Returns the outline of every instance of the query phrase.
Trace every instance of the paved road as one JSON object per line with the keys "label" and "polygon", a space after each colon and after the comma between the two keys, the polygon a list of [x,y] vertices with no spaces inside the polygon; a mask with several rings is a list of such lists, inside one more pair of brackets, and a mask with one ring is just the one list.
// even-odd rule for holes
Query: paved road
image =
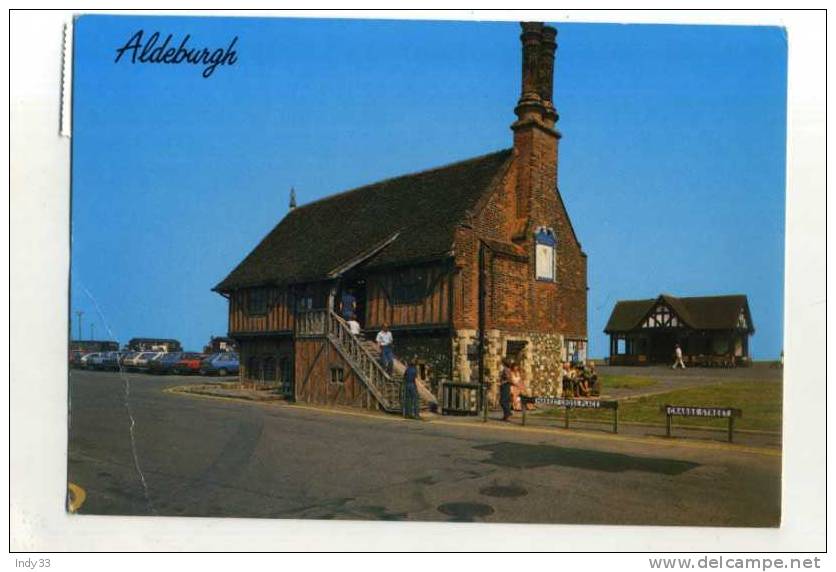
{"label": "paved road", "polygon": [[484,425],[440,420],[422,423],[355,411],[320,410],[286,404],[257,404],[165,393],[164,388],[190,382],[190,378],[73,371],[70,378],[71,412],[68,479],[86,490],[86,500],[78,512],[92,514],[202,516],[561,523],[663,524],[776,526],[780,518],[780,456],[775,452],[748,450],[716,443],[668,442],[655,439],[508,426],[495,421]]}

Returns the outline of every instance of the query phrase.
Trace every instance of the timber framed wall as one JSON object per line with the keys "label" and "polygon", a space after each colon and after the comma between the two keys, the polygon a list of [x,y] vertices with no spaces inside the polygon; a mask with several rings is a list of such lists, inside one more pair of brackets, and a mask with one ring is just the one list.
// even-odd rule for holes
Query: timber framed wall
{"label": "timber framed wall", "polygon": [[[379,329],[383,323],[388,323],[391,328],[410,327],[434,327],[450,325],[452,314],[452,266],[447,263],[418,265],[368,275],[366,285],[366,320],[364,327],[368,329]],[[398,282],[404,280],[422,280],[424,295],[414,302],[400,302],[398,296]]]}
{"label": "timber framed wall", "polygon": [[287,288],[266,288],[267,294],[267,308],[264,314],[250,314],[247,309],[248,299],[254,289],[246,289],[238,290],[231,294],[229,300],[229,333],[254,332],[292,332],[294,314],[293,310],[294,296]]}
{"label": "timber framed wall", "polygon": [[[377,409],[377,402],[354,372],[352,368],[325,337],[307,337],[294,339],[295,357],[295,400],[304,403],[324,405],[338,405],[358,407],[368,409]],[[336,384],[332,379],[332,369],[342,369],[342,381]]]}

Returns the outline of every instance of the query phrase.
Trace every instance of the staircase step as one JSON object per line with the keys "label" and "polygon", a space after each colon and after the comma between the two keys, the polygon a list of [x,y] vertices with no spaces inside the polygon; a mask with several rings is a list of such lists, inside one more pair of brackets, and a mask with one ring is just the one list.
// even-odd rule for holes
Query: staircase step
{"label": "staircase step", "polygon": [[[373,388],[370,384],[369,389],[377,394],[383,408],[391,412],[399,412],[402,408],[401,392],[403,375],[406,370],[406,365],[395,357],[393,361],[392,374],[381,379]],[[344,337],[348,344],[353,344],[355,341],[368,356],[379,362],[381,353],[375,341],[361,338]],[[437,405],[436,398],[428,389],[424,381],[419,380],[419,389],[418,393],[420,409],[426,411],[433,405]],[[342,342],[337,335],[329,335],[330,339],[344,355],[354,369],[367,384],[371,382],[364,379],[366,374],[359,369],[352,358],[353,352],[343,346]]]}

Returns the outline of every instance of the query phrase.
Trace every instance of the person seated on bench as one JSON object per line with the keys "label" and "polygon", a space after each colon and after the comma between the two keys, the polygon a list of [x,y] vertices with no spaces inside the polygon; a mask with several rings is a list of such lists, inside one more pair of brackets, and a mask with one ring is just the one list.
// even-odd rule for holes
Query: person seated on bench
{"label": "person seated on bench", "polygon": [[561,374],[562,382],[562,394],[564,398],[569,398],[574,396],[574,372],[570,369],[570,364],[568,361],[563,363],[563,370]]}
{"label": "person seated on bench", "polygon": [[579,369],[577,377],[576,390],[576,397],[589,397],[591,392],[588,378],[585,371],[583,369]]}
{"label": "person seated on bench", "polygon": [[596,369],[594,363],[590,362],[585,366],[583,373],[588,386],[589,395],[600,395],[600,389],[598,383],[598,377]]}
{"label": "person seated on bench", "polygon": [[584,391],[583,387],[584,381],[583,371],[582,367],[578,364],[571,366],[572,376],[572,380],[573,396],[576,398],[584,396]]}

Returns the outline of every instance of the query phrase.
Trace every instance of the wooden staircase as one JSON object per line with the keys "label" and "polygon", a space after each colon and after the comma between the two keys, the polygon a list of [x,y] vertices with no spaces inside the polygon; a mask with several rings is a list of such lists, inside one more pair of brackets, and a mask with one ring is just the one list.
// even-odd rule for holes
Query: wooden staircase
{"label": "wooden staircase", "polygon": [[[296,335],[303,337],[326,337],[368,389],[383,410],[393,413],[401,413],[403,408],[402,403],[402,381],[406,366],[396,358],[393,365],[393,373],[390,377],[380,363],[380,352],[375,342],[352,335],[346,322],[332,310],[308,310],[297,314]],[[416,380],[420,400],[422,408],[429,408],[430,404],[438,405],[436,398],[420,380]]]}
{"label": "wooden staircase", "polygon": [[[439,405],[436,397],[420,378],[416,380],[421,409],[428,410]],[[379,362],[381,353],[374,341],[362,339],[360,342],[364,349]],[[407,367],[408,366],[396,357],[393,363],[393,378],[397,380],[402,380]]]}
{"label": "wooden staircase", "polygon": [[384,370],[379,361],[379,352],[372,353],[362,341],[351,334],[346,323],[334,311],[329,311],[327,318],[327,337],[334,347],[351,366],[356,375],[360,378],[384,410],[393,413],[398,413],[402,412],[401,389],[401,382],[391,376]]}

